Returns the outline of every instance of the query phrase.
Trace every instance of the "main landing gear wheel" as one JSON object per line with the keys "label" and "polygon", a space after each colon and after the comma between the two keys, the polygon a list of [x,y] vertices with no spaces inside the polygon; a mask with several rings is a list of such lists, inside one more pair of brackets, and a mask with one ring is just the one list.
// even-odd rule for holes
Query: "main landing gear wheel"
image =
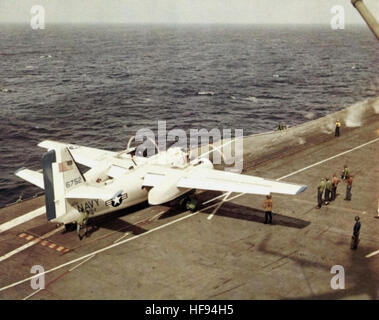
{"label": "main landing gear wheel", "polygon": [[182,199],[180,204],[183,209],[186,210],[190,210],[188,211],[194,212],[196,211],[198,207],[198,203],[197,199],[188,197],[184,197],[186,198]]}

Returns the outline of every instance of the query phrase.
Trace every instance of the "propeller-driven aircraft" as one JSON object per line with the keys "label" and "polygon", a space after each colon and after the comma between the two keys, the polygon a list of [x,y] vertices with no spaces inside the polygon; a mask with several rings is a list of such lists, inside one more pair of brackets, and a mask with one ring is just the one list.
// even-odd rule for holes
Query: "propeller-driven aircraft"
{"label": "propeller-driven aircraft", "polygon": [[[120,152],[115,152],[71,144],[57,142],[46,140],[37,145],[48,150],[42,157],[42,171],[35,171],[23,168],[14,172],[17,176],[45,190],[45,197],[46,217],[51,222],[67,225],[76,222],[83,213],[87,213],[89,218],[109,213],[147,201],[151,205],[158,205],[179,199],[185,208],[194,211],[198,208],[196,198],[188,196],[196,189],[264,195],[275,193],[294,195],[298,194],[305,190],[307,186],[275,181],[253,176],[239,174],[215,169],[212,163],[208,158],[200,157],[191,161],[188,153],[177,147],[173,147],[149,157],[136,154],[136,148],[129,148]],[[82,173],[77,164],[78,163],[90,168],[87,172]]]}

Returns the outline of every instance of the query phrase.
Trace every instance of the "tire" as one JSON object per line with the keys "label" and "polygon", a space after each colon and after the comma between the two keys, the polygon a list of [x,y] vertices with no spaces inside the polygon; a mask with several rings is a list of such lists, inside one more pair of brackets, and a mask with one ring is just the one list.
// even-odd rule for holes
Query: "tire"
{"label": "tire", "polygon": [[65,227],[65,232],[68,232],[76,230],[76,224],[74,223],[69,223],[64,225]]}
{"label": "tire", "polygon": [[190,212],[194,212],[197,211],[198,205],[198,201],[195,199],[189,199],[186,203],[186,209],[192,211]]}

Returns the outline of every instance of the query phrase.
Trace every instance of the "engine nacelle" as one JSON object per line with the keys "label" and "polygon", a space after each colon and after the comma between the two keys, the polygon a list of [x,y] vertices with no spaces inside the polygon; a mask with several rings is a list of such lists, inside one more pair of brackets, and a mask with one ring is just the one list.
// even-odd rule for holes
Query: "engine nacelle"
{"label": "engine nacelle", "polygon": [[160,184],[152,188],[149,192],[148,196],[148,200],[149,204],[153,205],[157,205],[165,203],[175,199],[181,195],[191,190],[187,188],[178,188],[177,183],[181,177],[171,175],[166,177]]}

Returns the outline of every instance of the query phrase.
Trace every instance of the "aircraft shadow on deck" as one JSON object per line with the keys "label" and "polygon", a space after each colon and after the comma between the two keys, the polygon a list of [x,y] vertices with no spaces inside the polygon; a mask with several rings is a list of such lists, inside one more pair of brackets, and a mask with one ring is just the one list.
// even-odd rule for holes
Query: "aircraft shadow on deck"
{"label": "aircraft shadow on deck", "polygon": [[167,211],[160,216],[159,216],[158,220],[165,219],[178,215],[188,210],[182,209],[178,207],[170,207]]}
{"label": "aircraft shadow on deck", "polygon": [[92,233],[94,233],[100,228],[101,228],[113,231],[118,231],[127,232],[129,231],[136,235],[146,232],[147,230],[135,224],[130,223],[119,218],[126,215],[148,208],[149,204],[146,202],[137,205],[126,208],[122,210],[92,218],[88,222],[88,233],[89,237]]}
{"label": "aircraft shadow on deck", "polygon": [[[264,221],[265,212],[262,210],[245,206],[239,204],[228,202],[224,202],[217,212],[217,216],[223,216],[232,218],[245,220],[255,222],[263,223]],[[276,225],[293,228],[301,229],[307,227],[311,222],[300,219],[287,216],[278,213],[272,212],[272,225]],[[204,213],[211,214],[215,208],[210,208],[200,212]]]}
{"label": "aircraft shadow on deck", "polygon": [[[147,201],[119,211],[118,211],[90,219],[88,225],[89,226],[88,230],[89,234],[96,232],[99,227],[114,231],[120,231],[125,232],[130,231],[134,234],[140,234],[146,232],[147,230],[138,225],[127,222],[119,218],[151,207],[150,206]],[[217,216],[222,216],[249,221],[263,223],[265,214],[263,210],[257,209],[229,202],[224,202],[217,212]],[[273,212],[273,225],[302,229],[308,226],[310,222]],[[159,216],[158,220],[161,220],[176,216],[186,211],[177,204],[171,206],[166,212]],[[198,194],[196,197],[200,203],[209,200],[222,194],[219,192],[208,191]],[[213,212],[214,207],[204,210],[204,206],[200,206],[199,210],[202,213],[209,214]],[[218,202],[212,202],[213,205]]]}
{"label": "aircraft shadow on deck", "polygon": [[[262,210],[245,206],[239,204],[228,202],[224,202],[218,210],[216,215],[256,222],[263,223],[264,221],[265,212]],[[300,219],[287,216],[273,212],[272,224],[288,227],[301,229],[307,227],[311,222]],[[200,193],[197,197],[199,204],[221,195],[221,192],[208,191]],[[164,219],[183,213],[184,209],[182,209],[178,206],[172,206],[171,208],[159,217],[159,219]],[[215,208],[214,206],[208,209],[204,209],[209,205],[218,204],[214,201],[204,206],[200,206],[199,211],[206,214],[211,214]],[[220,198],[216,201],[219,201],[223,198]]]}

